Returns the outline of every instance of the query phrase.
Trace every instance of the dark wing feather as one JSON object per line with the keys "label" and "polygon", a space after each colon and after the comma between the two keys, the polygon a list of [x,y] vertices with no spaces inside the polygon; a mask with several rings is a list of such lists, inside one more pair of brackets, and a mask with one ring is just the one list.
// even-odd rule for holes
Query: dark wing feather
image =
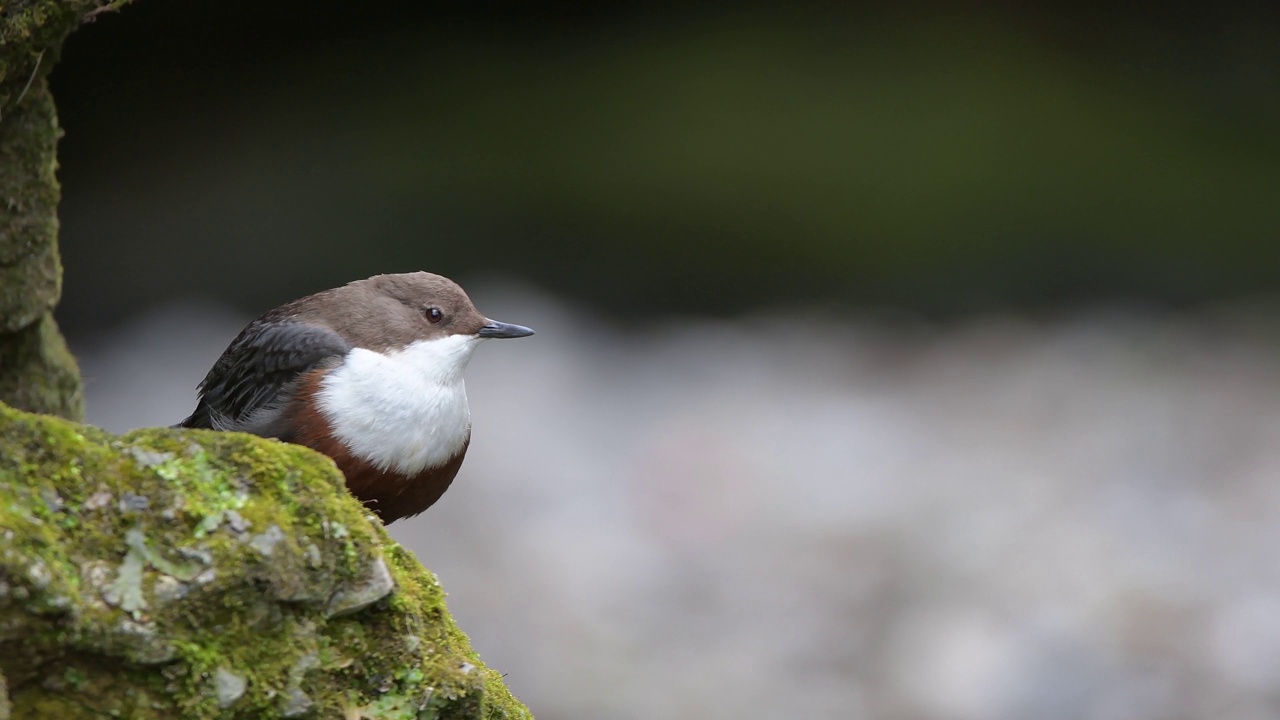
{"label": "dark wing feather", "polygon": [[241,332],[217,361],[199,386],[200,397],[195,411],[177,426],[181,427],[244,431],[262,435],[279,436],[280,430],[271,415],[287,401],[297,381],[304,373],[344,356],[351,347],[341,336],[327,328],[295,320],[270,320],[263,318],[252,323]]}

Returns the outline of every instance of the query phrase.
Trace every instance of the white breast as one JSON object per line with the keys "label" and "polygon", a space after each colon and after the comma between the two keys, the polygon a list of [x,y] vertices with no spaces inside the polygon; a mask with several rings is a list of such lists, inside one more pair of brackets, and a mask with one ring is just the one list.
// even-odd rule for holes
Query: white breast
{"label": "white breast", "polygon": [[316,398],[320,408],[332,426],[333,434],[357,456],[379,467],[410,475],[444,464],[460,450],[470,433],[470,416],[462,373],[479,338],[455,335],[439,339],[416,342],[404,350],[386,354],[363,349],[352,349],[341,366],[326,375]]}

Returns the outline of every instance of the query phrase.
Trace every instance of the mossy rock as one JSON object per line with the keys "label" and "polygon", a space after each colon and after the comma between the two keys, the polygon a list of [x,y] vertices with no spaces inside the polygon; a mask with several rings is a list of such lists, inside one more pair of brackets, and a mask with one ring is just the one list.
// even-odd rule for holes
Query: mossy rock
{"label": "mossy rock", "polygon": [[61,293],[61,268],[57,252],[57,206],[60,194],[56,172],[56,145],[59,132],[53,100],[44,81],[64,38],[96,4],[91,0],[22,0],[0,3],[0,333],[12,333],[30,325],[54,308]]}
{"label": "mossy rock", "polygon": [[80,420],[83,410],[78,369],[64,345],[51,314],[61,295],[62,271],[57,246],[59,186],[56,176],[56,146],[60,131],[45,77],[56,61],[62,41],[88,13],[99,9],[96,0],[18,0],[0,3],[0,401],[28,410]]}
{"label": "mossy rock", "polygon": [[68,350],[52,315],[47,314],[30,326],[13,334],[0,333],[0,401],[22,410],[55,415],[70,419],[79,419],[83,413],[83,395],[76,361]]}
{"label": "mossy rock", "polygon": [[345,489],[341,475],[327,458],[304,448],[241,434],[153,429],[115,436],[95,428],[0,406],[0,675],[7,683],[7,699],[0,684],[0,712],[10,709],[13,718],[260,718],[283,717],[362,718],[529,718],[529,712],[509,694],[497,673],[482,664],[448,614],[440,585]]}

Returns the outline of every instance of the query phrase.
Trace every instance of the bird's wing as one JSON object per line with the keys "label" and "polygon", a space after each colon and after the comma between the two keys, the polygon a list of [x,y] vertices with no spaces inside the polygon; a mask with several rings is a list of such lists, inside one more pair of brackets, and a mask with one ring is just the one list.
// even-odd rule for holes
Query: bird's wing
{"label": "bird's wing", "polygon": [[324,327],[299,321],[285,320],[268,321],[258,320],[246,327],[233,341],[199,385],[199,399],[196,410],[176,427],[181,427],[244,431],[262,435],[278,435],[273,416],[287,400],[302,375],[326,362],[340,358],[351,348],[340,335]]}

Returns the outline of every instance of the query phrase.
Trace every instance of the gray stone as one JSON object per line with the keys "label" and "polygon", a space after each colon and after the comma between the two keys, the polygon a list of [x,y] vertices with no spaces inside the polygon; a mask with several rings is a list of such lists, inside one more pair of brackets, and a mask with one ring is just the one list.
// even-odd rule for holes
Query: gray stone
{"label": "gray stone", "polygon": [[118,505],[120,512],[124,514],[147,510],[150,508],[150,500],[148,497],[125,491],[121,496]]}
{"label": "gray stone", "polygon": [[41,497],[50,511],[55,514],[61,512],[65,507],[65,503],[59,494],[55,491],[49,488],[45,488],[41,490]]}
{"label": "gray stone", "polygon": [[159,636],[155,624],[123,620],[116,629],[117,637],[123,641],[125,657],[131,661],[143,665],[164,664],[177,657],[177,649]]}
{"label": "gray stone", "polygon": [[364,609],[391,594],[395,588],[395,583],[383,558],[379,555],[370,564],[364,576],[359,581],[338,590],[331,596],[326,612],[331,618],[351,614]]}
{"label": "gray stone", "polygon": [[175,456],[171,453],[151,450],[134,446],[130,446],[127,450],[137,463],[146,467],[154,467],[173,460]]}
{"label": "gray stone", "polygon": [[187,591],[187,585],[176,578],[168,575],[160,575],[156,580],[153,587],[153,598],[158,603],[165,603],[180,599],[186,595]]}
{"label": "gray stone", "polygon": [[230,707],[242,697],[246,691],[247,683],[245,678],[224,668],[220,668],[215,673],[214,682],[216,695],[220,708],[226,709]]}
{"label": "gray stone", "polygon": [[85,500],[83,504],[83,509],[93,510],[100,509],[110,504],[112,500],[113,496],[108,490],[103,489],[96,492]]}
{"label": "gray stone", "polygon": [[281,717],[288,718],[299,717],[309,712],[314,707],[314,701],[305,693],[300,688],[294,687],[285,692],[285,700],[281,712]]}
{"label": "gray stone", "polygon": [[315,543],[308,543],[305,548],[304,553],[310,567],[314,569],[321,567],[323,560],[320,550]]}
{"label": "gray stone", "polygon": [[251,522],[243,517],[236,510],[227,510],[225,513],[225,518],[229,528],[234,532],[238,534],[246,532],[251,526]]}
{"label": "gray stone", "polygon": [[41,560],[36,560],[27,568],[27,576],[31,583],[32,587],[38,590],[42,590],[48,587],[52,579],[52,576],[47,566]]}
{"label": "gray stone", "polygon": [[278,525],[272,525],[265,531],[251,537],[247,544],[263,556],[270,557],[274,552],[276,546],[285,539],[285,534]]}

